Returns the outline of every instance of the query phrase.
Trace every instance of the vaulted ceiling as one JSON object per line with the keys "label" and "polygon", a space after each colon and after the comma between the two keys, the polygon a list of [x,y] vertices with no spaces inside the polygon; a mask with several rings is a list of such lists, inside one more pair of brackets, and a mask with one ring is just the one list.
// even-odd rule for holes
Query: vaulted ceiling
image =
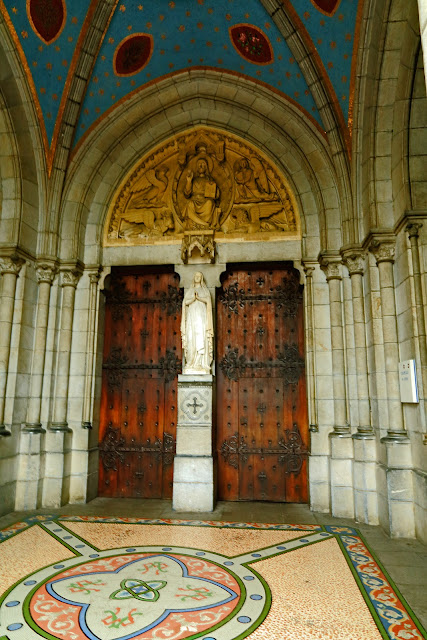
{"label": "vaulted ceiling", "polygon": [[[81,101],[76,106],[79,110],[72,146],[72,155],[83,142],[90,131],[120,104],[136,93],[170,75],[196,68],[207,68],[249,79],[267,86],[297,107],[321,132],[326,129],[311,89],[317,79],[305,76],[283,34],[274,21],[277,3],[255,0],[116,0],[105,23],[91,68],[87,74],[89,80]],[[43,136],[47,158],[53,156],[66,102],[79,59],[86,45],[91,22],[99,0],[13,0],[0,0],[0,9],[16,48],[34,100]],[[326,89],[329,102],[334,105],[344,138],[349,139],[351,132],[355,67],[362,0],[281,0],[287,18],[304,42]]]}

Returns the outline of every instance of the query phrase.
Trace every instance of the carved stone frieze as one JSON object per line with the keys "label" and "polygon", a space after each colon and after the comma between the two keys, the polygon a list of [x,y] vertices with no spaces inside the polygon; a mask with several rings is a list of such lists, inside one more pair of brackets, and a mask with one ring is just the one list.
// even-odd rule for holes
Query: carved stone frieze
{"label": "carved stone frieze", "polygon": [[[212,254],[212,246],[199,239],[205,237],[203,232],[214,232],[217,238],[233,238],[255,234],[286,236],[298,232],[298,222],[295,203],[288,187],[272,164],[246,143],[232,136],[209,129],[201,128],[176,137],[143,159],[129,175],[116,196],[109,211],[104,240],[105,245],[149,244],[179,242],[183,240],[183,260],[187,259],[198,242],[200,253]],[[186,231],[195,235],[185,238]]]}

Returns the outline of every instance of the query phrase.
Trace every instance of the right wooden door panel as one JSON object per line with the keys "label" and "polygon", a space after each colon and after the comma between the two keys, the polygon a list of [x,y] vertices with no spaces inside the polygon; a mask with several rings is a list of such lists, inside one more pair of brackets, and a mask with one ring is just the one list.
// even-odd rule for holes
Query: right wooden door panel
{"label": "right wooden door panel", "polygon": [[231,267],[223,280],[222,287],[218,294],[216,310],[217,358],[217,445],[219,498],[225,500],[254,500],[300,502],[307,502],[307,473],[308,431],[304,363],[304,339],[302,289],[299,284],[299,273],[285,262],[271,265],[236,265]]}

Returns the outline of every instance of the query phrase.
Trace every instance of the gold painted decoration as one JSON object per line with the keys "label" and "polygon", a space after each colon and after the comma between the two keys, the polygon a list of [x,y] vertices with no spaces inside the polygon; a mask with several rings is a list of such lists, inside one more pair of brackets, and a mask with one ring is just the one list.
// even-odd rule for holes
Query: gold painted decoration
{"label": "gold painted decoration", "polygon": [[121,186],[109,212],[104,239],[105,246],[137,244],[177,243],[192,236],[215,235],[215,241],[264,238],[282,238],[299,233],[295,203],[287,185],[271,162],[246,143],[230,135],[207,129],[196,129],[165,144],[140,162]]}

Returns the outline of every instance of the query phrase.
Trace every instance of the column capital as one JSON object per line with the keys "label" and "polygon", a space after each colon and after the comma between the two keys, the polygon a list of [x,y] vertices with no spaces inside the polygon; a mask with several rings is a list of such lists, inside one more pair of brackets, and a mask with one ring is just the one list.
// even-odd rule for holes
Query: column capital
{"label": "column capital", "polygon": [[396,239],[394,235],[387,235],[383,236],[373,236],[369,244],[369,251],[373,253],[377,263],[377,265],[382,262],[394,262],[395,252],[395,243]]}
{"label": "column capital", "polygon": [[0,274],[10,273],[18,276],[20,271],[22,267],[25,263],[25,260],[16,254],[14,254],[7,256],[0,256]]}
{"label": "column capital", "polygon": [[93,285],[97,284],[100,280],[102,273],[102,267],[97,267],[99,268],[89,269],[87,271],[89,278],[90,284]]}
{"label": "column capital", "polygon": [[325,252],[320,254],[319,255],[319,261],[320,267],[325,274],[327,282],[334,279],[342,280],[341,267],[342,261],[340,255],[336,253],[330,254]]}
{"label": "column capital", "polygon": [[358,274],[363,275],[364,271],[364,266],[365,254],[364,250],[359,247],[349,247],[341,251],[343,262],[347,268],[349,272],[350,276]]}
{"label": "column capital", "polygon": [[419,231],[422,226],[423,226],[422,223],[414,222],[409,222],[405,228],[405,230],[408,234],[410,239],[414,237],[417,238],[419,237]]}
{"label": "column capital", "polygon": [[79,267],[76,266],[72,267],[60,267],[60,286],[63,287],[70,286],[76,288],[79,280],[82,274],[82,270]]}
{"label": "column capital", "polygon": [[57,272],[57,264],[50,262],[41,260],[37,261],[35,267],[38,283],[47,283],[51,285],[55,276]]}
{"label": "column capital", "polygon": [[306,277],[312,277],[316,267],[317,262],[315,261],[303,261],[302,264],[303,270],[305,274]]}

